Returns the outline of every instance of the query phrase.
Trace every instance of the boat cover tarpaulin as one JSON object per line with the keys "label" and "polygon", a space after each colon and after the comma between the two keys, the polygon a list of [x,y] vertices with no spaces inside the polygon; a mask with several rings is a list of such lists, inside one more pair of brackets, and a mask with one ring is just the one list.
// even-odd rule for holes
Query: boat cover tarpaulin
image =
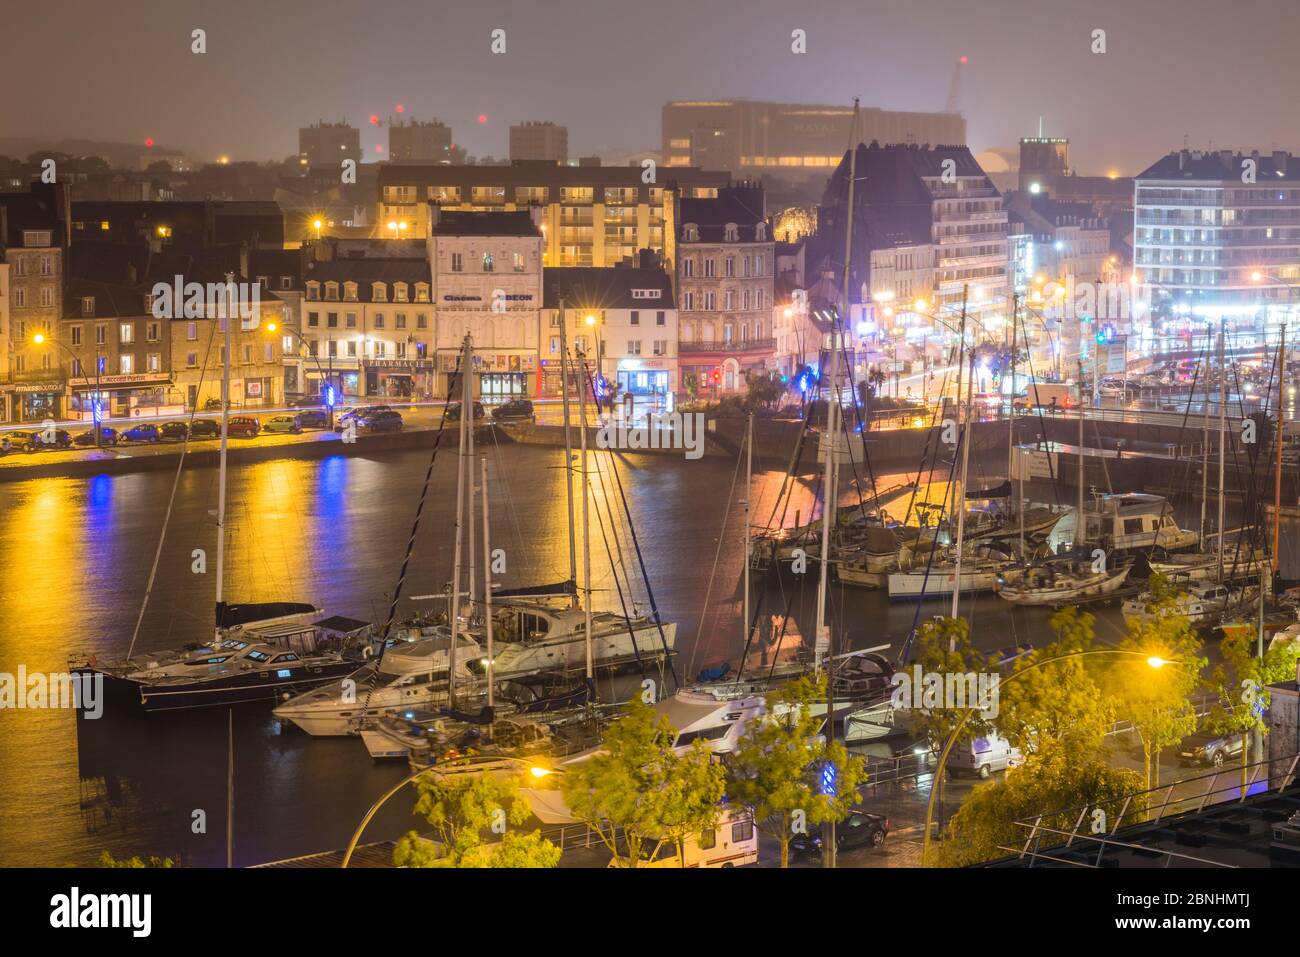
{"label": "boat cover tarpaulin", "polygon": [[493,590],[493,598],[524,597],[530,597],[560,594],[569,595],[577,595],[576,583],[570,579],[557,583],[508,589]]}
{"label": "boat cover tarpaulin", "polygon": [[968,490],[965,497],[969,499],[977,500],[984,499],[1006,498],[1012,496],[1012,487],[1011,483],[1008,479],[1000,485],[990,489],[982,489]]}
{"label": "boat cover tarpaulin", "polygon": [[324,630],[342,634],[352,634],[368,627],[369,623],[344,616],[334,615],[314,622],[313,626]]}
{"label": "boat cover tarpaulin", "polygon": [[258,622],[299,615],[311,615],[318,614],[320,609],[310,603],[284,602],[260,602],[236,604],[222,602],[216,605],[216,623],[218,627],[228,628],[252,624]]}

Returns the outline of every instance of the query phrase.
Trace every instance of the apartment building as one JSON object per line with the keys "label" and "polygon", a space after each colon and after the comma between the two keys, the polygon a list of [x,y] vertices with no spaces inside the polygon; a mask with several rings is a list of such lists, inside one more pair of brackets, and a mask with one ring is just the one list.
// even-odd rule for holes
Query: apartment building
{"label": "apartment building", "polygon": [[360,162],[361,154],[359,130],[345,121],[332,123],[321,121],[299,130],[299,156],[307,161],[307,166],[329,166],[339,170],[342,160],[349,159]]}
{"label": "apartment building", "polygon": [[535,160],[563,164],[568,162],[568,131],[566,127],[550,122],[530,122],[510,126],[509,134],[509,156],[511,160]]}
{"label": "apartment building", "polygon": [[674,195],[693,198],[713,196],[728,183],[728,175],[693,168],[655,169],[653,183],[642,182],[650,171],[639,166],[611,167],[596,165],[567,166],[545,161],[516,161],[507,166],[459,166],[384,164],[379,173],[380,222],[396,236],[428,238],[433,211],[513,211],[540,208],[545,266],[607,266],[634,259],[639,249],[652,249],[670,264],[675,258]]}

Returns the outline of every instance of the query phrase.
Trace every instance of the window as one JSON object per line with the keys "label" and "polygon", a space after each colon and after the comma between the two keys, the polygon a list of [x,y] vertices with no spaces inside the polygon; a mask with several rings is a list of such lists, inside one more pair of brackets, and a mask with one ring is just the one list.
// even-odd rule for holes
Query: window
{"label": "window", "polygon": [[26,260],[22,257],[17,257],[14,264],[16,277],[22,277],[26,276]]}
{"label": "window", "polygon": [[95,338],[97,346],[106,344],[107,338],[107,326],[103,325],[97,325]]}
{"label": "window", "polygon": [[709,850],[716,847],[716,829],[710,828],[701,832],[697,847],[701,850]]}
{"label": "window", "polygon": [[339,298],[339,284],[335,281],[330,281],[325,284],[325,299],[328,301],[337,301]]}
{"label": "window", "polygon": [[729,223],[724,226],[725,241],[730,242],[736,242],[738,239],[738,226],[734,223]]}
{"label": "window", "polygon": [[753,823],[750,819],[732,824],[732,843],[737,843],[746,842],[752,839],[753,835]]}
{"label": "window", "polygon": [[524,257],[522,253],[518,252],[514,252],[512,255],[512,267],[514,272],[524,272]]}
{"label": "window", "polygon": [[653,344],[653,354],[656,356],[665,356],[667,353],[667,340],[655,340]]}
{"label": "window", "polygon": [[641,355],[641,340],[629,340],[627,346],[627,355],[637,356]]}
{"label": "window", "polygon": [[78,346],[81,344],[82,336],[82,328],[80,325],[70,326],[70,340],[72,346]]}
{"label": "window", "polygon": [[639,325],[639,311],[635,310],[630,310],[630,325]]}
{"label": "window", "polygon": [[[724,307],[726,310],[730,310],[734,309],[734,290],[728,289],[724,291]],[[746,293],[746,304],[748,297]]]}
{"label": "window", "polygon": [[349,340],[347,343],[347,356],[350,358],[355,358],[357,353],[355,341]]}
{"label": "window", "polygon": [[690,291],[685,291],[682,295],[682,308],[685,310],[690,311],[694,309],[694,293]]}
{"label": "window", "polygon": [[559,354],[560,348],[559,346],[560,342],[559,337],[552,336],[550,339],[550,352],[553,356]]}
{"label": "window", "polygon": [[334,312],[329,312],[327,315],[327,328],[338,328],[338,313]]}
{"label": "window", "polygon": [[384,358],[386,351],[386,342],[382,340],[376,340],[374,343],[374,356],[377,358]]}
{"label": "window", "polygon": [[703,309],[706,311],[713,311],[716,307],[716,294],[712,291],[703,292]]}
{"label": "window", "polygon": [[764,257],[761,253],[754,255],[754,269],[753,276],[760,277],[764,275]]}
{"label": "window", "polygon": [[245,344],[243,352],[243,362],[246,364],[251,364],[254,362],[253,353],[253,347],[249,344]]}
{"label": "window", "polygon": [[124,375],[129,375],[133,373],[133,362],[134,356],[128,353],[119,355],[119,374]]}
{"label": "window", "polygon": [[394,302],[408,302],[408,286],[404,283],[394,283]]}
{"label": "window", "polygon": [[357,314],[354,312],[348,312],[345,317],[345,326],[349,329],[354,329],[357,325]]}
{"label": "window", "polygon": [[309,328],[314,328],[319,326],[319,313],[315,311],[309,311],[307,319],[308,319],[307,324]]}
{"label": "window", "polygon": [[146,333],[147,341],[156,342],[160,340],[160,324],[156,322],[149,322],[146,327]]}
{"label": "window", "polygon": [[406,329],[407,325],[406,314],[402,313],[397,313],[395,316],[395,329]]}
{"label": "window", "polygon": [[189,341],[193,341],[197,340],[197,322],[188,322],[186,330],[186,339]]}
{"label": "window", "polygon": [[385,328],[385,319],[383,313],[376,313],[374,316],[373,328],[377,329],[381,329]]}
{"label": "window", "polygon": [[[14,296],[14,306],[20,308],[26,306],[26,297],[25,290],[21,288],[13,290]],[[21,264],[21,259],[17,261]]]}
{"label": "window", "polygon": [[269,363],[274,362],[274,344],[269,342],[264,344],[264,362]]}
{"label": "window", "polygon": [[406,343],[399,341],[394,344],[395,354],[396,358],[405,358],[406,354]]}
{"label": "window", "polygon": [[387,302],[387,287],[385,283],[379,282],[372,283],[372,300],[376,302]]}
{"label": "window", "polygon": [[81,316],[93,317],[95,313],[95,297],[91,296],[81,297]]}
{"label": "window", "polygon": [[459,272],[463,271],[463,262],[461,253],[456,252],[451,254],[451,268],[453,272]]}
{"label": "window", "polygon": [[421,283],[416,283],[415,301],[418,303],[426,303],[430,301],[429,284]]}
{"label": "window", "polygon": [[146,359],[146,371],[153,373],[161,371],[161,353],[148,353]]}
{"label": "window", "polygon": [[49,287],[43,287],[40,292],[40,305],[47,308],[53,306],[53,290]]}
{"label": "window", "polygon": [[735,275],[735,258],[732,256],[727,256],[724,261],[724,276],[727,278],[733,278]]}
{"label": "window", "polygon": [[684,278],[694,278],[694,259],[690,258],[686,258],[682,260],[682,273]]}
{"label": "window", "polygon": [[53,274],[52,266],[52,262],[51,258],[47,256],[43,256],[40,260],[40,272],[42,276],[49,276]]}
{"label": "window", "polygon": [[656,312],[656,326],[666,326],[666,312],[661,310]]}
{"label": "window", "polygon": [[320,286],[319,282],[315,281],[308,281],[306,288],[306,299],[314,301],[320,298],[319,292]]}
{"label": "window", "polygon": [[72,377],[82,377],[84,373],[81,361],[78,359],[73,359],[71,366],[72,366]]}
{"label": "window", "polygon": [[338,344],[336,340],[330,339],[327,343],[327,358],[338,358]]}
{"label": "window", "polygon": [[715,260],[711,257],[703,259],[704,277],[707,278],[713,278],[715,275]]}
{"label": "window", "polygon": [[357,301],[358,287],[357,283],[350,281],[344,282],[344,301]]}
{"label": "window", "polygon": [[416,329],[427,329],[427,315],[419,312],[416,316]]}
{"label": "window", "polygon": [[482,272],[494,272],[494,261],[492,253],[489,251],[485,251],[482,256]]}

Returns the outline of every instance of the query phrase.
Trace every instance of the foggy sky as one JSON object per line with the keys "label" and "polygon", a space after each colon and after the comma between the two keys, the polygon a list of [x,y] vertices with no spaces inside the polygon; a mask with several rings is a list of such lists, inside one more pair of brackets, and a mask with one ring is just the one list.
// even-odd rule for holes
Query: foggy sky
{"label": "foggy sky", "polygon": [[[470,154],[508,155],[508,125],[525,119],[552,120],[570,127],[570,157],[600,148],[658,149],[661,106],[669,99],[741,97],[815,103],[851,103],[905,110],[942,110],[955,59],[968,55],[959,102],[973,150],[1013,146],[1018,137],[1036,133],[1040,113],[1046,134],[1071,138],[1073,163],[1081,173],[1135,172],[1185,141],[1194,147],[1300,148],[1300,0],[1089,0],[659,0],[471,0],[44,0],[8,4],[0,17],[0,48],[6,91],[0,98],[0,136],[138,141],[190,150],[197,158],[280,159],[297,152],[296,128],[321,118],[360,125],[367,160],[387,135],[366,121],[402,102],[409,117],[442,119]],[[491,55],[488,34],[497,27],[507,30],[508,53]],[[208,53],[190,54],[190,30],[207,30]],[[790,32],[807,30],[808,54],[790,53]],[[1090,53],[1090,33],[1107,30],[1107,53]]]}

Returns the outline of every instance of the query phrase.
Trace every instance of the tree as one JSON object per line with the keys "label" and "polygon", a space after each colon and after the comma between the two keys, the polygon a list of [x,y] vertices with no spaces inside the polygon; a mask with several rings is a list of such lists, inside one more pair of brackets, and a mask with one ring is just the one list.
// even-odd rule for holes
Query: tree
{"label": "tree", "polygon": [[749,412],[761,407],[769,408],[781,400],[786,388],[777,374],[770,372],[757,373],[747,369],[743,375],[746,386],[745,408]]}
{"label": "tree", "polygon": [[[797,829],[844,819],[857,799],[857,791],[867,780],[865,761],[849,754],[841,742],[829,742],[819,734],[825,719],[813,714],[813,705],[826,701],[826,679],[803,677],[767,695],[768,715],[752,722],[744,734],[728,768],[728,794],[733,801],[750,809],[757,827],[779,843],[781,867],[789,866],[789,845]],[[828,780],[835,782],[831,789],[823,785]]]}
{"label": "tree", "polygon": [[123,868],[127,869],[148,868],[172,868],[176,865],[171,858],[162,858],[152,855],[143,860],[138,856],[120,859],[114,857],[106,850],[101,852],[95,866],[101,868]]}
{"label": "tree", "polygon": [[1226,634],[1221,644],[1222,662],[1210,673],[1209,684],[1217,698],[1206,719],[1206,727],[1218,733],[1239,735],[1241,739],[1241,790],[1244,798],[1248,786],[1249,740],[1252,730],[1266,735],[1268,727],[1265,717],[1271,698],[1265,676],[1265,660],[1255,656],[1252,650],[1253,638],[1243,632]]}
{"label": "tree", "polygon": [[[1081,654],[1093,650],[1095,617],[1072,606],[1053,614],[1050,624],[1056,636],[1055,642],[1014,660],[1010,678],[1000,683],[997,728],[1004,738],[1027,755],[1057,751],[1064,755],[1085,759],[1099,753],[1114,719],[1114,704],[1103,695],[1088,666],[1094,660]],[[1064,659],[1044,664],[1039,662],[1059,657]]]}
{"label": "tree", "polygon": [[681,755],[672,748],[677,734],[665,716],[658,716],[652,707],[638,700],[630,704],[625,715],[611,725],[604,738],[604,751],[570,769],[560,778],[561,789],[571,814],[595,831],[620,867],[636,867],[655,858],[666,842],[677,846],[679,857],[685,836],[694,831],[701,832],[716,825],[725,791],[725,771],[713,759],[705,742],[697,740]]}
{"label": "tree", "polygon": [[[1081,826],[1087,833],[1109,833],[1116,826],[1127,796],[1142,789],[1142,777],[1133,770],[1112,768],[1098,756],[1075,761],[1062,752],[1030,756],[1023,765],[1007,773],[1003,780],[977,786],[949,822],[938,860],[943,866],[960,867],[1008,856],[1009,849],[1023,846],[1031,831],[1021,823],[1039,819],[1040,827],[1069,832]],[[1124,813],[1135,821],[1146,811],[1145,797],[1133,797]],[[1048,845],[1062,843],[1065,839],[1045,831],[1044,840]],[[1085,804],[1087,811],[1080,826],[1080,807]]]}
{"label": "tree", "polygon": [[[413,830],[399,841],[394,851],[395,866],[478,868],[490,867],[549,868],[558,865],[560,849],[537,832],[520,832],[508,827],[522,825],[532,816],[530,806],[520,795],[516,781],[487,774],[442,775],[437,773],[416,780],[420,796],[413,812],[427,820],[437,836],[436,840],[424,839]],[[489,842],[484,834],[503,834],[500,842]]]}
{"label": "tree", "polygon": [[[924,674],[943,675],[962,675],[996,670],[996,661],[986,654],[974,648],[969,639],[969,622],[963,618],[941,617],[925,623],[918,632],[915,659]],[[933,750],[941,751],[954,730],[965,721],[963,732],[971,737],[977,737],[993,731],[992,716],[966,707],[928,707],[919,710],[919,728],[928,740]]]}
{"label": "tree", "polygon": [[[1179,614],[1172,590],[1156,576],[1146,617],[1129,619],[1127,637],[1117,646],[1118,650],[1130,653],[1118,657],[1108,671],[1105,682],[1117,698],[1119,715],[1130,719],[1143,747],[1145,775],[1148,789],[1159,785],[1159,753],[1196,730],[1196,713],[1190,698],[1201,684],[1201,672],[1206,665],[1200,641],[1187,618]],[[1150,664],[1151,659],[1159,659],[1169,663],[1157,668]]]}

